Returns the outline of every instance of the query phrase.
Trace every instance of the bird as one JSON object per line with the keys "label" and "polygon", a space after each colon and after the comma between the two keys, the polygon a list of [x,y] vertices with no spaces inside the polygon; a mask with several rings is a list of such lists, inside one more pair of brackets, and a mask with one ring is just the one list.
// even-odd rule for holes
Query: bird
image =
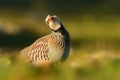
{"label": "bird", "polygon": [[51,33],[48,34],[42,37],[41,37],[34,42],[29,46],[25,48],[22,51],[21,49],[20,55],[21,59],[28,63],[33,64],[31,65],[37,66],[48,65],[56,62],[61,63],[62,63],[68,58],[70,51],[70,39],[69,32],[65,28],[62,22],[59,17],[58,17],[55,15],[47,15],[45,19],[45,22],[50,29]]}

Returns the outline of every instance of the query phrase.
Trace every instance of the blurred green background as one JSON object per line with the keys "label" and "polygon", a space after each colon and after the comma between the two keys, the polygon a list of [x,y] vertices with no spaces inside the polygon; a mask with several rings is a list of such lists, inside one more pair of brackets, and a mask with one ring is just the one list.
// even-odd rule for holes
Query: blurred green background
{"label": "blurred green background", "polygon": [[[120,1],[118,0],[0,0],[0,80],[120,80],[120,53],[120,17]],[[38,38],[45,35],[50,33],[50,29],[46,26],[45,21],[45,17],[49,14],[51,14],[59,16],[67,30],[69,31],[71,39],[71,49],[69,58],[68,58],[64,64],[54,64],[52,65],[48,68],[36,68],[24,63],[19,60],[19,51],[25,47],[31,44]]]}

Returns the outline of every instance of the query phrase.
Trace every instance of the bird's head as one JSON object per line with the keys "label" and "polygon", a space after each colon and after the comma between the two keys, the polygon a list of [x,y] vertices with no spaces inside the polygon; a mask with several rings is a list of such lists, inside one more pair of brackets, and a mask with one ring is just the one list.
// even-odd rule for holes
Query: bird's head
{"label": "bird's head", "polygon": [[60,28],[62,24],[60,20],[57,16],[53,15],[52,17],[52,15],[48,15],[45,20],[46,24],[50,27],[50,29],[55,31],[59,29],[60,29]]}

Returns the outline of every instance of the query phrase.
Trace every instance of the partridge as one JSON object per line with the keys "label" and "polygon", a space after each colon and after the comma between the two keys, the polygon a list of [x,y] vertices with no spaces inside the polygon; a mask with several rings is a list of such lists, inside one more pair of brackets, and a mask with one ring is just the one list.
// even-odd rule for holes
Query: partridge
{"label": "partridge", "polygon": [[27,47],[22,50],[21,49],[20,56],[22,59],[23,60],[26,62],[30,63],[36,66],[40,66],[53,63],[56,62],[64,62],[67,58],[69,54],[70,48],[70,40],[69,33],[65,28],[61,21],[58,17],[54,15],[52,16],[53,15],[48,15],[45,20],[46,23],[51,30],[51,33],[36,40],[34,43]]}

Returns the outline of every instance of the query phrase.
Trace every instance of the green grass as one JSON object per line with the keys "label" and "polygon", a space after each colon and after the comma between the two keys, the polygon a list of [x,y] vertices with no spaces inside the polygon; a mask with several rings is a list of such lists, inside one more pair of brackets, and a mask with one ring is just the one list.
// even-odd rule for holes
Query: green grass
{"label": "green grass", "polygon": [[71,54],[68,59],[64,64],[53,64],[48,67],[43,67],[37,68],[22,62],[19,60],[17,55],[13,57],[11,57],[8,55],[1,55],[0,58],[0,80],[22,80],[20,79],[29,80],[27,79],[32,80],[62,80],[97,80],[119,80],[120,68],[120,59],[115,57],[113,57],[113,54],[109,52],[110,54],[107,53],[107,51],[100,51],[93,53],[89,54],[84,51],[83,51],[80,53],[84,52],[84,54],[82,55],[75,53]]}

